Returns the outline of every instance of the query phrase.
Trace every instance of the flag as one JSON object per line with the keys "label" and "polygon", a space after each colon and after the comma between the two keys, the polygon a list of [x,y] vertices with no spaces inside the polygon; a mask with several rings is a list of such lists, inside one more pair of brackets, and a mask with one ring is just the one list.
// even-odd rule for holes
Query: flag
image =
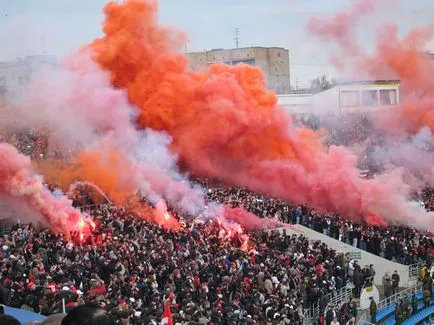
{"label": "flag", "polygon": [[164,311],[163,314],[161,322],[161,325],[173,325],[173,322],[170,307],[170,301],[168,298],[165,303]]}

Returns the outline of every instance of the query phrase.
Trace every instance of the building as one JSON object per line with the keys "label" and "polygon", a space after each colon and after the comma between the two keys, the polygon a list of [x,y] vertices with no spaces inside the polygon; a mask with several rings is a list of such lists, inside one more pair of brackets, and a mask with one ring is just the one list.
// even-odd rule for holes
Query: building
{"label": "building", "polygon": [[0,62],[0,103],[4,103],[7,98],[13,98],[17,96],[20,88],[28,84],[30,81],[33,74],[45,66],[57,66],[57,59],[55,56],[45,55],[34,55],[32,56],[28,56],[24,58],[13,61],[4,62]]}
{"label": "building", "polygon": [[399,93],[400,81],[396,80],[363,80],[359,81],[339,81],[332,84],[328,87],[316,92],[300,92],[278,95],[278,102],[288,114],[295,115],[338,115],[357,111],[360,112],[370,112],[380,110],[386,107],[398,106],[399,102]]}
{"label": "building", "polygon": [[190,53],[186,54],[189,60],[191,69],[195,71],[207,68],[210,65],[216,63],[224,63],[230,65],[235,65],[241,63],[247,64],[261,68],[265,75],[267,80],[267,84],[268,88],[273,90],[278,94],[288,93],[290,90],[289,53],[287,49],[275,47],[245,47],[247,48],[225,49],[215,49],[210,51]]}

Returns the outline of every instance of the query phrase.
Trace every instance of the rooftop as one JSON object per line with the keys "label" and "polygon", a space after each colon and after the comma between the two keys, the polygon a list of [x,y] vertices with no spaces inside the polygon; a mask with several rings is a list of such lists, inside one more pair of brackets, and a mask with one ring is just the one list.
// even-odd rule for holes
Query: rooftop
{"label": "rooftop", "polygon": [[187,55],[190,54],[204,53],[208,52],[225,51],[231,51],[229,50],[235,51],[239,50],[256,49],[276,49],[289,50],[281,47],[272,47],[254,46],[248,46],[250,47],[231,48],[227,49],[221,48],[217,48],[209,50],[197,51],[187,53]]}

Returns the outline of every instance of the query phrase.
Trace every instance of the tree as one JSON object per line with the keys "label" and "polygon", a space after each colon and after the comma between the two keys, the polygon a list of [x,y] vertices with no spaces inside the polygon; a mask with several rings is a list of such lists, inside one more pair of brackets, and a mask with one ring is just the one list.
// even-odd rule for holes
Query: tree
{"label": "tree", "polygon": [[316,78],[311,81],[311,85],[310,89],[314,92],[323,90],[331,86],[332,82],[331,82],[328,80],[326,75],[322,75],[324,76],[318,77]]}

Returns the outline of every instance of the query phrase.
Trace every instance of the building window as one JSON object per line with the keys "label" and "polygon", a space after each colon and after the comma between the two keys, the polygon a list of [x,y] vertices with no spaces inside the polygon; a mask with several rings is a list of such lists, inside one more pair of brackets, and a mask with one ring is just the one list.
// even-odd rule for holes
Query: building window
{"label": "building window", "polygon": [[359,92],[357,91],[342,91],[341,94],[341,106],[344,107],[352,107],[359,106]]}
{"label": "building window", "polygon": [[397,103],[397,94],[396,89],[383,89],[379,91],[380,95],[380,104],[383,105],[396,105]]}
{"label": "building window", "polygon": [[0,86],[6,86],[6,77],[0,77]]}
{"label": "building window", "polygon": [[281,53],[279,51],[277,54],[278,57],[281,57]]}
{"label": "building window", "polygon": [[362,102],[364,106],[373,106],[378,105],[378,99],[377,90],[363,90],[361,94],[362,96]]}
{"label": "building window", "polygon": [[254,58],[250,58],[252,59],[242,59],[234,60],[232,61],[232,65],[235,65],[241,63],[247,64],[253,66],[255,66],[256,62]]}

